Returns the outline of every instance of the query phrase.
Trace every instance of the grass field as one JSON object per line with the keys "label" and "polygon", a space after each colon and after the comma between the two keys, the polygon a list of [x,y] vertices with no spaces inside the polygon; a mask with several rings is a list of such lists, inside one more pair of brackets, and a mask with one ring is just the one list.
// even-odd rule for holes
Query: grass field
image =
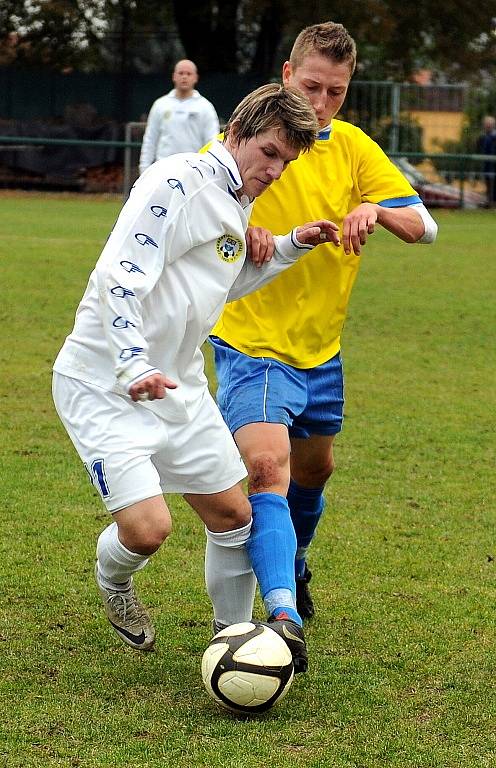
{"label": "grass field", "polygon": [[199,671],[201,654],[209,639],[210,609],[203,585],[203,529],[178,496],[171,499],[176,532],[136,581],[158,627],[157,651],[141,655],[119,644],[104,620],[92,576],[95,540],[108,520],[54,412],[50,392],[51,363],[72,324],[75,308],[119,208],[119,200],[9,194],[0,196],[2,299],[0,313],[7,340],[1,350],[2,493],[0,555],[0,765],[10,768],[54,767],[81,768],[213,768],[231,766],[242,768],[493,768],[496,764],[496,630],[494,506],[496,269],[495,214],[490,212],[440,212],[438,241],[434,247],[405,246],[382,231],[375,234],[366,249],[343,340],[347,380],[345,428],[336,445],[337,470],[328,490],[328,508],[311,555],[318,614],[307,630],[312,669],[298,678],[281,706],[256,719],[240,720],[216,708],[204,692]]}

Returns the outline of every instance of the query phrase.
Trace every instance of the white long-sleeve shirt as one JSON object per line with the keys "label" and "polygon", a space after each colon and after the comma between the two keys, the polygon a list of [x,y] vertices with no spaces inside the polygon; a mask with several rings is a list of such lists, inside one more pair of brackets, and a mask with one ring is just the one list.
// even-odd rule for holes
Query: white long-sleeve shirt
{"label": "white long-sleeve shirt", "polygon": [[195,89],[189,98],[181,99],[177,97],[175,88],[154,102],[150,110],[142,143],[139,166],[140,173],[157,160],[174,154],[186,152],[195,152],[216,138],[220,130],[218,116],[212,104]]}
{"label": "white long-sleeve shirt", "polygon": [[313,247],[297,243],[295,232],[275,237],[276,253],[271,261],[257,269],[246,257],[245,233],[251,206],[249,199],[242,196],[240,204],[236,192],[243,184],[236,162],[224,146],[217,141],[206,154],[181,154],[157,162],[140,177],[133,188],[91,276],[77,312],[73,331],[67,338],[54,364],[54,371],[123,394],[133,383],[159,370],[179,385],[176,390],[168,390],[165,399],[142,403],[165,418],[176,420],[191,419],[207,387],[201,347],[219,316],[226,301],[232,301],[260,287],[292,264]]}

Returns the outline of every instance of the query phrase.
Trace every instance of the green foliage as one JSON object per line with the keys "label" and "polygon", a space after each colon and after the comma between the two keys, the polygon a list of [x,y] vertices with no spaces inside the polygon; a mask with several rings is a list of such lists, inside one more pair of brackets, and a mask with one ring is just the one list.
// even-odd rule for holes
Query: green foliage
{"label": "green foliage", "polygon": [[311,553],[312,583],[318,614],[307,630],[311,661],[310,673],[296,680],[281,706],[256,719],[239,720],[215,708],[202,688],[198,663],[210,635],[210,606],[203,587],[203,527],[179,497],[171,497],[175,534],[137,579],[140,594],[154,616],[158,631],[157,651],[144,655],[120,645],[105,622],[92,578],[95,539],[108,520],[53,409],[50,394],[50,364],[72,324],[75,307],[120,206],[116,199],[2,195],[0,209],[3,317],[6,343],[1,346],[0,414],[2,459],[0,653],[0,763],[8,768],[256,768],[493,768],[496,751],[494,680],[494,566],[495,428],[494,348],[496,260],[490,247],[494,229],[492,212],[439,212],[439,241],[432,247],[405,246],[383,231],[375,233],[366,247],[343,341],[348,382],[344,430],[336,442],[337,469],[327,491],[327,510]]}
{"label": "green foliage", "polygon": [[76,0],[36,0],[31,3],[7,3],[8,10],[5,14],[2,30],[5,37],[0,38],[0,56],[4,44],[12,56],[16,64],[40,65],[47,69],[63,70],[75,66],[81,66],[86,57],[92,57],[87,44],[92,37],[92,18],[81,13]]}
{"label": "green foliage", "polygon": [[36,0],[29,3],[7,0],[1,6],[0,63],[6,54],[13,59],[60,70],[71,66],[93,71],[97,66],[120,71],[161,72],[177,57],[184,54],[198,62],[202,72],[249,72],[264,79],[280,74],[280,65],[287,56],[295,36],[304,26],[330,19],[345,24],[357,41],[359,53],[359,74],[362,79],[408,79],[418,68],[429,68],[453,81],[477,78],[483,70],[489,77],[494,74],[496,55],[496,38],[491,32],[496,12],[496,0],[475,4],[447,0],[441,4],[425,3],[421,6],[389,0],[362,0],[341,4],[325,0],[302,3],[295,0],[194,0],[190,2],[149,0],[145,3],[129,0]]}
{"label": "green foliage", "polygon": [[[422,139],[423,135],[423,130],[421,125],[415,120],[406,115],[402,115],[397,125],[394,125],[390,118],[383,118],[379,123],[378,128],[370,130],[370,134],[374,139],[386,152],[391,151],[401,152],[414,164],[420,162],[419,158],[411,157],[409,153],[421,153],[424,151]],[[397,138],[395,143],[393,140],[393,133]],[[364,130],[368,132],[366,127]]]}

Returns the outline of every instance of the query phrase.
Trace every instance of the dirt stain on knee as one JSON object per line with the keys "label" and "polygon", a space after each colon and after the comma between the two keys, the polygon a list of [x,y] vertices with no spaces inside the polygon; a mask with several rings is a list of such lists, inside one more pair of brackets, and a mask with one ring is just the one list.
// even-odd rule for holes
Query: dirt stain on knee
{"label": "dirt stain on knee", "polygon": [[278,485],[281,481],[281,469],[275,460],[267,456],[258,458],[253,465],[249,477],[249,493],[256,493],[270,490],[274,485]]}

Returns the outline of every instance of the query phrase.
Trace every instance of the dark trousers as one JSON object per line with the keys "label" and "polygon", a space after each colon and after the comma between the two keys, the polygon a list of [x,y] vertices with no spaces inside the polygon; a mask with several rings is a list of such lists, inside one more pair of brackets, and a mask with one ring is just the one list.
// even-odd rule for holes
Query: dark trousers
{"label": "dark trousers", "polygon": [[496,204],[496,175],[493,169],[489,170],[491,171],[486,171],[485,179],[487,204],[490,207],[494,207]]}

